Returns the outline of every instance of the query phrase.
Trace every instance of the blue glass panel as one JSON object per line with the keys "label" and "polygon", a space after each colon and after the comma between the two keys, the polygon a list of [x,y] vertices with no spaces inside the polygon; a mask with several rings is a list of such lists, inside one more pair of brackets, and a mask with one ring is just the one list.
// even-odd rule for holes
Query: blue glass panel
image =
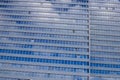
{"label": "blue glass panel", "polygon": [[3,60],[17,60],[15,61],[19,60],[17,61],[23,61],[27,60],[27,62],[36,62],[49,63],[63,64],[68,64],[68,63],[72,65],[84,65],[88,66],[89,64],[89,62],[75,61],[66,60],[62,60],[48,59],[36,58],[32,58],[20,57],[6,56],[0,56],[0,59]]}

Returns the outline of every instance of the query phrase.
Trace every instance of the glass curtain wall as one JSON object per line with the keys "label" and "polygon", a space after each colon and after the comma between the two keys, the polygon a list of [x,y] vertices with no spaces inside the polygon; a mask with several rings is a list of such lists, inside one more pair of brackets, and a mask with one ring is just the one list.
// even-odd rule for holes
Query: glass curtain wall
{"label": "glass curtain wall", "polygon": [[89,75],[89,20],[88,1],[86,0],[0,0],[0,76],[2,80],[35,80],[63,80],[87,80]]}

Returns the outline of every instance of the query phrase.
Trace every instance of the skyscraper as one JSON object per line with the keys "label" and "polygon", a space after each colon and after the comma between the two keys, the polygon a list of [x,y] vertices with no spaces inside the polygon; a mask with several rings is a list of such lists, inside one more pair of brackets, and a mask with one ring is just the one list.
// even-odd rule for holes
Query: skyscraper
{"label": "skyscraper", "polygon": [[120,76],[120,25],[120,21],[118,16],[120,16],[119,10],[120,4],[119,0],[90,0],[90,10],[91,8],[90,15],[90,64],[90,74],[94,76],[95,75],[101,77],[108,77],[108,79],[102,78],[99,80],[120,80],[120,78],[112,78],[115,77]]}
{"label": "skyscraper", "polygon": [[120,80],[120,28],[119,24],[120,24],[119,18],[120,14],[119,9],[120,0],[0,0],[0,80]]}

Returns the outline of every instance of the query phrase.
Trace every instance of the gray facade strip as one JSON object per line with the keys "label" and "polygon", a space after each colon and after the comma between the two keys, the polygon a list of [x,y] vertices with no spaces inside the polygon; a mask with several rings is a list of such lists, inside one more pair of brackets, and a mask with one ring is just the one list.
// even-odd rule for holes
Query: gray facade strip
{"label": "gray facade strip", "polygon": [[115,68],[111,68],[99,67],[92,67],[89,69],[101,70],[105,70],[116,71],[120,71],[119,69]]}
{"label": "gray facade strip", "polygon": [[107,64],[120,64],[119,62],[115,62],[109,61],[91,61],[91,63],[96,63]]}
{"label": "gray facade strip", "polygon": [[[26,0],[11,0],[11,1],[15,3],[16,2],[22,2],[27,3],[31,2],[36,3],[48,3],[52,2],[50,3],[61,4],[70,4],[71,2],[67,2],[67,3],[59,1],[51,1],[39,0],[33,1],[35,0],[28,0],[30,1]],[[85,3],[81,2],[77,3],[78,2],[72,2],[73,5],[74,4],[86,4],[84,5],[89,4],[87,2]],[[8,1],[9,1],[9,0],[5,0]]]}
{"label": "gray facade strip", "polygon": [[28,80],[26,79],[31,80],[33,79],[38,80],[40,79],[38,77],[37,79],[35,78],[30,79],[32,78],[25,76],[22,76],[18,75],[20,76],[16,76],[12,75],[14,76],[8,75],[0,74],[0,78],[3,78],[7,79],[5,78],[12,79],[21,79],[25,80],[23,79]]}
{"label": "gray facade strip", "polygon": [[106,54],[103,56],[103,54],[91,54],[91,57],[102,57],[102,56],[108,58],[114,58],[119,59],[119,54],[115,53],[117,54],[113,55]]}
{"label": "gray facade strip", "polygon": [[83,76],[87,76],[89,74],[82,72],[84,73],[80,72],[76,73],[78,72],[74,73],[75,72],[69,72],[57,71],[43,70],[36,70],[26,69],[22,70],[24,69],[20,69],[14,68],[15,69],[7,68],[3,68],[1,69],[0,70],[5,70],[8,71],[6,70],[11,71],[15,72],[13,71],[26,72],[33,72],[44,73],[48,73],[57,74],[70,75],[76,75]]}
{"label": "gray facade strip", "polygon": [[[80,39],[72,39],[60,38],[54,38],[42,37],[43,38],[37,37],[33,37],[29,36],[23,37],[24,36],[19,36],[13,35],[15,36],[4,35],[0,35],[1,38],[9,38],[7,37],[11,38],[14,37],[12,38],[17,38],[30,39],[32,40],[37,39],[42,39],[55,40],[60,40],[67,41],[71,41],[84,42],[90,42],[88,40],[84,39],[78,40]],[[83,37],[84,37],[84,36],[83,35]],[[86,36],[85,35],[85,37],[86,37]],[[2,41],[2,40],[1,39],[1,41]],[[6,39],[6,41],[7,41],[7,40]]]}
{"label": "gray facade strip", "polygon": [[111,32],[113,31],[99,31],[101,30],[97,31],[99,30],[93,30],[95,31],[91,30],[91,34],[95,34],[98,35],[96,34],[101,35],[106,35],[115,36],[119,36],[120,31],[119,33],[119,31]]}
{"label": "gray facade strip", "polygon": [[[32,2],[32,3],[31,2],[27,2],[27,4],[26,5],[23,5],[24,4],[24,2],[22,2],[20,3],[18,2],[18,3],[16,2],[16,3],[9,3],[8,5],[7,3],[0,3],[0,5],[10,6],[10,7],[15,7],[15,8],[18,7],[19,8],[19,7],[22,8],[23,7],[24,8],[24,7],[27,8],[28,6],[29,8],[33,8],[34,7],[34,8],[39,8],[40,9],[40,8],[43,8],[44,9],[44,8],[67,8],[67,9],[73,9],[73,7],[69,7],[65,5],[70,5],[66,3],[66,4],[64,3],[64,4],[61,4],[62,6],[57,5],[57,4],[60,4],[60,3],[53,3],[55,6],[51,6],[49,2],[48,3],[35,3],[35,2]],[[89,8],[82,7],[82,8],[74,8],[74,10],[88,10]],[[85,4],[75,4],[75,5],[85,5]],[[86,4],[87,6],[90,6],[88,4]],[[71,4],[71,3],[70,3]],[[72,3],[73,4],[73,3]],[[55,4],[56,4],[56,5]],[[8,7],[9,8],[9,7]]]}
{"label": "gray facade strip", "polygon": [[54,24],[60,24],[58,25],[62,24],[75,25],[88,25],[88,23],[87,22],[83,23],[79,23],[81,24],[77,23],[77,24],[73,22],[71,23],[68,22],[70,21],[62,22],[64,21],[61,22],[57,21],[53,22],[55,21],[45,21],[33,20],[29,20],[25,21],[27,20],[17,19],[0,19],[0,21],[5,21],[9,22],[22,21],[31,22],[32,25],[32,22],[35,22],[35,24],[39,25],[39,23],[51,23],[52,24],[54,22]]}
{"label": "gray facade strip", "polygon": [[[34,80],[38,80],[42,79],[43,80],[47,79],[47,77],[41,77],[43,76],[36,77],[24,76],[19,76],[21,75],[16,76],[12,75],[11,77],[11,75],[7,75],[1,74],[0,77],[13,78],[23,79]],[[54,80],[58,79],[56,80],[61,80],[61,78],[55,77],[51,78],[49,78],[49,80],[53,80],[56,79]],[[67,80],[73,79],[71,78],[67,78],[69,79],[65,78]],[[69,75],[62,75],[65,76],[71,76]],[[85,77],[87,77],[86,75]],[[81,77],[82,77],[82,76],[81,75]]]}
{"label": "gray facade strip", "polygon": [[111,39],[107,38],[100,38],[96,37],[98,38],[92,37],[92,40],[100,40],[111,41],[120,41],[119,39],[109,38]]}
{"label": "gray facade strip", "polygon": [[[68,58],[60,57],[50,57],[40,56],[30,55],[26,55],[22,54],[24,55],[18,54],[11,54],[5,53],[1,53],[0,56],[10,56],[19,57],[17,56],[22,57],[32,58],[36,58],[49,59],[53,59],[60,60],[64,60],[77,61],[85,61],[86,62],[90,60],[86,59],[81,59],[79,58],[80,59],[75,58],[77,59],[72,58]],[[48,54],[49,54],[49,53],[48,52]]]}
{"label": "gray facade strip", "polygon": [[[100,20],[107,22],[109,21],[114,22],[118,22],[119,24],[120,20],[119,22],[120,19],[118,19],[118,16],[109,18],[106,18],[111,16],[104,16],[100,15],[102,16],[91,16],[92,21],[96,20],[94,21],[98,20],[96,21],[102,21]],[[117,20],[116,21],[116,19],[117,19]]]}
{"label": "gray facade strip", "polygon": [[[63,72],[65,73],[61,72],[59,72],[55,71],[57,72],[53,71],[49,71],[45,70],[47,71],[43,70],[39,70],[41,71],[35,70],[37,71],[33,70],[35,71],[31,70],[25,70],[21,69],[17,70],[18,69],[14,70],[16,69],[11,69],[7,70],[4,71],[10,71],[15,72],[13,71],[19,72],[17,71],[25,73],[23,72],[33,72],[44,73],[42,74],[47,73],[56,74],[69,75],[75,75],[84,76],[88,76],[88,74],[84,73],[75,73],[65,72],[67,73]],[[3,68],[2,70],[4,70]]]}
{"label": "gray facade strip", "polygon": [[[44,3],[43,4],[38,4],[38,6],[33,6],[34,5],[33,3],[28,5],[32,5],[32,6],[22,6],[23,5],[19,6],[19,5],[13,5],[13,6],[17,6],[15,7],[17,9],[17,7],[18,7],[19,10],[19,7],[22,9],[22,7],[23,7],[24,10],[24,7],[32,7],[33,8],[34,7],[34,9],[38,9],[39,10],[41,8],[43,9],[43,8],[51,8],[51,7],[44,7]],[[76,7],[74,10],[90,10],[90,11],[98,11],[98,9],[95,8],[98,8],[98,6],[95,6],[93,5],[91,6],[91,5],[88,5],[90,8],[82,8],[82,9],[79,9],[79,8],[77,9]],[[68,8],[68,9],[73,9],[69,7],[63,6],[62,7],[59,6],[55,6],[55,8]],[[99,11],[104,11],[104,12],[113,12],[113,10],[101,10],[100,8]],[[115,7],[113,6],[114,8],[118,8],[118,10],[117,10],[116,9],[114,10],[115,12],[119,12],[119,7],[116,7],[116,6]],[[5,5],[5,4],[2,4],[2,5]],[[100,6],[100,7],[103,7],[103,6]],[[52,8],[54,8],[53,6]],[[12,8],[13,9],[14,7]],[[9,5],[10,5],[10,4]],[[37,5],[37,4],[36,5]],[[67,5],[67,4],[66,5]],[[82,4],[81,4],[82,5]],[[84,5],[85,5],[85,4]],[[8,5],[7,6],[8,6]],[[105,6],[104,6],[105,7]],[[108,6],[107,6],[108,7]],[[9,7],[8,7],[9,8]],[[39,7],[39,8],[38,8]]]}
{"label": "gray facade strip", "polygon": [[14,48],[8,47],[10,48],[5,47],[7,48],[1,47],[1,49],[5,49],[16,50],[21,50],[30,51],[41,52],[39,51],[44,52],[53,52],[60,53],[71,54],[75,53],[73,54],[82,54],[80,55],[84,54],[82,55],[88,55],[90,53],[86,52],[83,52],[79,53],[81,52],[71,51],[64,51],[56,50],[52,50],[40,49],[29,49],[21,48],[23,49],[19,48]]}
{"label": "gray facade strip", "polygon": [[[113,4],[119,4],[120,2],[116,0],[108,0],[110,1],[104,0],[89,0],[91,4],[92,3],[96,3],[103,4],[101,3]],[[110,6],[111,6],[111,5],[110,4]]]}
{"label": "gray facade strip", "polygon": [[[26,9],[26,10],[23,8],[24,9],[16,8],[0,8],[0,10],[9,10],[13,11],[11,10],[22,11],[26,11],[26,12],[32,11],[36,12],[37,16],[38,15],[41,13],[56,13],[61,11],[48,11],[46,7],[46,10],[42,9],[44,10],[40,10],[39,8],[33,9]],[[85,12],[78,13],[72,12],[67,11],[69,12],[61,12],[61,14],[71,14],[78,15],[85,14],[89,14]],[[81,9],[81,11],[82,11],[82,10]],[[84,10],[83,9],[83,11],[84,11]]]}
{"label": "gray facade strip", "polygon": [[97,43],[93,41],[94,42],[90,44],[93,46],[104,46],[108,47],[106,46],[111,47],[115,47],[113,48],[117,47],[116,48],[118,47],[119,49],[120,45],[118,44],[113,44],[101,43]]}
{"label": "gray facade strip", "polygon": [[[18,24],[15,24],[16,22],[11,22],[9,24],[5,24],[3,22],[0,22],[0,26],[20,26],[21,28],[23,25],[24,27],[33,27],[34,28],[35,27],[35,28],[42,28],[43,26],[46,26],[46,28],[54,28],[54,29],[69,29],[69,30],[73,30],[74,27],[74,30],[89,30],[87,29],[87,25],[68,25],[68,24],[61,24],[61,26],[58,26],[59,24],[58,25],[53,24],[55,25],[55,27],[53,27],[53,25],[51,24],[52,26],[49,26],[46,24],[46,25],[43,25],[43,24],[42,25],[30,25],[30,24],[21,24],[21,25]],[[82,26],[82,28],[81,29],[79,29],[80,27],[79,26]],[[47,23],[50,24],[50,23]],[[68,27],[68,26],[70,26]],[[43,26],[42,25],[43,25]],[[85,27],[86,27],[86,28]]]}
{"label": "gray facade strip", "polygon": [[[91,25],[91,29],[94,30],[104,30],[115,31],[120,31],[119,28],[120,30],[120,27],[116,26],[112,27],[114,26],[105,26],[95,25]],[[99,27],[96,27],[97,26]]]}
{"label": "gray facade strip", "polygon": [[[42,1],[38,0],[34,1],[35,0],[28,0],[30,1],[26,0],[11,0],[13,2],[23,2],[30,3],[28,2],[41,3],[50,3],[48,2],[50,1],[40,0]],[[102,3],[108,3],[105,1],[101,1],[101,2],[94,0],[95,1],[90,0],[89,2],[85,1],[87,2],[82,1],[78,3],[77,2],[73,2],[71,3],[74,4],[86,4],[84,5],[88,4],[91,5],[91,3],[95,4]],[[50,0],[51,3],[64,4],[68,4],[72,2],[68,2],[67,3],[58,1],[53,1],[55,0],[51,1]],[[112,4],[119,5],[119,2],[112,1],[111,3],[109,0],[109,4]],[[8,1],[9,1],[9,0],[5,0]],[[83,2],[84,2],[85,3],[83,3]]]}
{"label": "gray facade strip", "polygon": [[95,4],[95,2],[91,2],[89,5],[89,7],[95,7],[99,8],[100,7],[105,7],[103,8],[107,7],[111,7],[110,8],[114,7],[115,8],[119,8],[120,7],[118,2],[117,4],[112,2],[113,3],[106,4],[108,3],[103,3],[101,6],[101,4],[96,2]]}
{"label": "gray facade strip", "polygon": [[110,13],[120,13],[120,11],[118,10],[114,10],[115,11],[113,12],[113,10],[104,10],[98,9],[100,8],[94,9],[95,7],[92,8],[92,6],[89,10],[93,12],[104,12],[108,13],[112,12]]}
{"label": "gray facade strip", "polygon": [[[109,20],[108,18],[105,18],[105,16],[99,16],[98,18],[97,16],[91,17],[92,20],[91,21],[96,21],[97,20],[98,22],[101,21],[101,20],[105,22],[108,22],[109,21],[109,22],[117,22],[120,23],[120,21],[119,21],[120,19],[117,19],[117,17],[111,18]],[[103,19],[100,19],[100,17]],[[109,17],[109,16],[108,17]],[[116,20],[117,19],[117,20]]]}
{"label": "gray facade strip", "polygon": [[0,63],[13,64],[21,64],[25,65],[38,66],[51,66],[56,67],[54,66],[58,67],[62,67],[75,68],[84,68],[82,69],[86,68],[84,69],[89,69],[89,66],[84,66],[72,65],[66,66],[66,64],[61,64],[63,65],[59,64],[52,64],[52,65],[49,63],[35,63],[25,62],[23,63],[22,61],[18,61],[4,60],[0,60]]}
{"label": "gray facade strip", "polygon": [[118,50],[111,50],[110,49],[108,50],[103,49],[105,50],[102,49],[99,49],[95,48],[97,49],[91,49],[91,51],[99,51],[110,52],[120,52],[120,50],[116,51]]}
{"label": "gray facade strip", "polygon": [[[25,27],[28,28],[29,30],[26,29],[26,30],[23,28],[26,28],[22,26],[23,30],[22,28],[20,31],[18,26],[18,29],[16,26],[16,29],[13,25],[13,27],[7,26],[6,27],[8,27],[8,29],[6,29],[5,30],[5,26],[1,26],[0,25],[1,29],[0,31],[10,31],[21,32],[25,32],[38,33],[41,31],[42,32],[44,32],[48,33],[49,32],[50,34],[50,31],[44,30],[40,31],[42,30],[33,30],[35,31],[30,30],[30,28],[29,27]],[[48,29],[53,29],[53,31],[59,30],[57,31],[60,31],[66,35],[66,34],[67,33],[71,34],[69,33],[73,34],[72,31],[73,30],[75,29],[66,29],[64,27],[64,29],[50,28],[44,28],[44,26],[42,27],[38,27],[34,28],[36,27],[31,27],[31,28],[36,29],[36,28],[41,29],[39,28]],[[83,32],[86,32],[89,30],[87,29],[83,29],[85,30],[75,30],[74,34],[79,33],[81,32],[85,33],[82,35],[86,34],[88,34]],[[52,31],[51,33],[53,33]],[[14,29],[14,30],[13,31],[13,29]],[[62,30],[63,30],[63,31],[62,32]],[[46,32],[46,31],[47,31],[48,32]],[[58,32],[56,32],[56,33],[57,33]],[[79,35],[80,34],[78,34],[78,35]],[[56,30],[55,30],[55,29],[56,29]],[[65,31],[66,30],[66,32]]]}
{"label": "gray facade strip", "polygon": [[119,13],[107,13],[106,15],[106,12],[100,12],[102,13],[95,11],[97,12],[91,12],[90,15],[93,16],[105,16],[103,17],[107,16],[114,17],[119,17],[120,16]]}
{"label": "gray facade strip", "polygon": [[[39,51],[42,49],[43,50],[51,50],[49,49],[39,48],[40,46],[34,46],[33,49]],[[15,48],[17,49],[18,48],[22,50],[30,50],[32,48],[26,48],[26,49],[13,46],[15,47],[12,48],[16,49]],[[52,51],[57,51],[60,52],[58,51],[66,52],[64,51],[68,52],[70,51],[64,50],[60,50],[52,49]],[[85,48],[81,47],[80,49],[83,49],[88,50],[88,48],[86,46]],[[76,50],[73,51],[71,51],[72,53],[76,52],[80,52]],[[62,47],[65,48],[74,48],[72,47]],[[52,47],[60,47],[58,46],[49,46]],[[3,46],[2,46],[1,48],[8,48]],[[75,48],[75,49],[79,49],[77,48],[79,47]],[[81,51],[81,53],[83,52],[85,51]],[[42,46],[44,45],[40,45]],[[12,49],[11,47],[10,49]],[[10,46],[9,45],[9,47],[10,47]],[[87,51],[86,52],[87,54]]]}
{"label": "gray facade strip", "polygon": [[47,46],[56,46],[61,47],[59,46],[64,47],[70,47],[70,46],[76,48],[90,48],[88,46],[84,45],[73,45],[71,46],[71,44],[56,44],[48,43],[50,44],[46,43],[34,43],[22,42],[23,43],[19,42],[15,41],[17,42],[10,41],[12,42],[8,41],[1,42],[3,41],[0,42],[0,43],[13,44],[13,45],[16,44],[27,44],[35,46],[35,45],[38,46],[46,45]]}
{"label": "gray facade strip", "polygon": [[112,75],[114,74],[110,75],[98,74],[91,74],[91,77],[95,77],[106,78],[118,78],[119,80],[120,76],[118,75]]}
{"label": "gray facade strip", "polygon": [[[66,35],[77,36],[88,36],[88,34],[78,34],[70,33],[72,34],[66,33],[60,33],[48,32],[38,32],[38,34],[52,34],[62,35]],[[22,32],[27,33],[31,33],[29,32],[34,33],[36,33],[37,34],[36,32],[32,31],[24,32],[26,31],[20,31],[18,32],[15,30],[16,31],[12,30],[13,31],[7,30],[3,30],[7,32],[12,32],[8,35],[11,36],[10,34],[15,34],[12,36],[18,36],[16,34],[18,33],[20,38],[20,36],[22,36],[24,37],[22,38],[28,37],[30,37],[33,38],[31,37],[35,38],[32,36],[24,36],[22,35]],[[1,34],[2,37],[2,35],[7,36],[5,34]],[[37,38],[39,36],[35,36]],[[1,31],[2,33],[2,30]],[[21,33],[21,34],[20,34],[20,33]]]}
{"label": "gray facade strip", "polygon": [[[77,15],[80,16],[75,18],[74,16],[76,15],[73,14],[70,16],[69,17],[65,16],[61,18],[58,16],[53,16],[47,15],[49,16],[44,15],[40,15],[30,14],[31,15],[26,14],[14,13],[12,13],[0,12],[0,15],[4,16],[5,19],[5,17],[16,16],[16,17],[19,16],[24,17],[29,19],[30,18],[34,18],[32,19],[37,18],[35,19],[45,18],[54,19],[52,18],[56,19],[60,19],[69,20],[67,19],[76,20],[74,19],[79,20],[88,20],[88,17],[87,19],[86,14],[84,18],[84,14]],[[25,18],[20,18],[23,19]],[[36,11],[36,13],[37,13],[37,12]],[[44,13],[43,12],[43,14],[44,14]]]}
{"label": "gray facade strip", "polygon": [[120,23],[118,24],[112,24],[100,23],[99,22],[95,23],[92,22],[91,24],[94,25],[101,25],[102,24],[104,26],[117,26],[117,28],[120,24]]}

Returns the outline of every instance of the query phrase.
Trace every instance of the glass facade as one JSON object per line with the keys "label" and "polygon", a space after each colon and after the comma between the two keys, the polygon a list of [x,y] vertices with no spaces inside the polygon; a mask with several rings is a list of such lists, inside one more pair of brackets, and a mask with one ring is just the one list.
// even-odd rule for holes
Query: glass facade
{"label": "glass facade", "polygon": [[119,10],[120,4],[119,0],[0,0],[0,80],[57,80],[114,80],[119,80],[120,78],[120,36],[119,17],[120,15]]}
{"label": "glass facade", "polygon": [[[96,75],[100,77],[93,77],[90,79],[95,80],[119,80],[120,78],[116,78],[120,76],[120,44],[120,30],[119,23],[120,25],[119,15],[120,17],[119,8],[120,7],[119,4],[120,4],[119,0],[89,0],[91,1],[90,5],[90,9],[93,11],[90,11],[90,44],[90,64],[91,68],[90,71],[91,75]],[[104,78],[107,77],[109,78]],[[102,77],[103,76],[105,77]]]}

